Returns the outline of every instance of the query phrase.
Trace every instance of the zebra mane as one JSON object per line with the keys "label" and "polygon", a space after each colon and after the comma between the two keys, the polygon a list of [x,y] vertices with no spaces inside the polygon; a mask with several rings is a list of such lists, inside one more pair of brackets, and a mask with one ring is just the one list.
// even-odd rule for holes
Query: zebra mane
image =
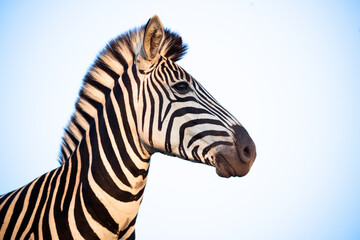
{"label": "zebra mane", "polygon": [[[110,41],[104,49],[100,53],[93,64],[89,69],[83,80],[83,84],[80,91],[75,106],[75,110],[67,126],[64,131],[60,148],[59,160],[60,164],[64,164],[71,156],[88,130],[99,108],[103,106],[106,98],[110,95],[115,83],[127,68],[132,66],[136,57],[140,54],[145,29],[145,25],[141,27],[127,32]],[[186,54],[188,47],[183,42],[181,37],[176,33],[172,32],[168,29],[164,29],[165,34],[163,42],[160,48],[160,54],[165,57],[174,61],[178,61]]]}

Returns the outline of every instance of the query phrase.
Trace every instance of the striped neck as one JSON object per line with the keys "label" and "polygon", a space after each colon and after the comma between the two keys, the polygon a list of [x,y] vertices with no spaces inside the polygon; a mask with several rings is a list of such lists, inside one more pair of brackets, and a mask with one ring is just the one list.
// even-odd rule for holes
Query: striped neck
{"label": "striped neck", "polygon": [[136,133],[137,127],[130,101],[136,96],[130,97],[136,89],[136,81],[132,73],[134,66],[129,66],[118,79],[101,106],[98,107],[91,123],[83,138],[68,161],[64,164],[64,168],[70,164],[76,167],[79,181],[75,190],[80,199],[74,203],[75,212],[77,208],[76,204],[81,204],[81,208],[86,219],[88,219],[89,229],[97,229],[96,235],[109,239],[115,236],[130,234],[133,230],[135,221],[142,198],[147,178],[150,156],[142,147]]}
{"label": "striped neck", "polygon": [[[78,145],[86,135],[94,121],[99,116],[98,112],[104,108],[106,103],[114,94],[115,87],[122,85],[124,86],[130,97],[137,93],[131,90],[138,86],[132,86],[135,81],[137,85],[139,84],[138,73],[134,64],[134,60],[137,54],[136,50],[141,40],[142,30],[136,30],[117,38],[109,43],[96,60],[84,78],[84,83],[75,106],[75,111],[65,131],[63,138],[63,143],[61,147],[60,160],[63,163],[69,159]],[[126,109],[119,105],[121,114]],[[120,95],[124,92],[119,89]],[[132,130],[134,126],[129,126]],[[135,132],[131,135],[137,135]],[[136,124],[136,121],[132,124]],[[132,103],[127,103],[132,105]]]}

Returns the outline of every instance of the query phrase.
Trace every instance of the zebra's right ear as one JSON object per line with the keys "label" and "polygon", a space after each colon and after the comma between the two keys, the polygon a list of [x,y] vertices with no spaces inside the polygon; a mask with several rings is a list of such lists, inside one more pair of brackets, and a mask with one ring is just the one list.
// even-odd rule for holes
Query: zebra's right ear
{"label": "zebra's right ear", "polygon": [[148,22],[145,28],[144,36],[143,41],[143,50],[145,54],[146,59],[148,60],[152,60],[156,57],[158,53],[164,37],[164,29],[162,24],[158,16],[154,15]]}

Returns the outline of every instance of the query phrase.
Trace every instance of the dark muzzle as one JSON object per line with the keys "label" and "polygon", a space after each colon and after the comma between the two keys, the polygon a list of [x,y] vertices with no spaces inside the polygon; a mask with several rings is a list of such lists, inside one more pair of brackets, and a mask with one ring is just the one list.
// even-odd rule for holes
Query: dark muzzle
{"label": "dark muzzle", "polygon": [[254,143],[245,128],[239,125],[232,126],[234,133],[234,144],[231,146],[224,146],[216,155],[215,165],[217,174],[223,177],[238,176],[242,176],[246,175],[249,171],[256,157],[256,148]]}

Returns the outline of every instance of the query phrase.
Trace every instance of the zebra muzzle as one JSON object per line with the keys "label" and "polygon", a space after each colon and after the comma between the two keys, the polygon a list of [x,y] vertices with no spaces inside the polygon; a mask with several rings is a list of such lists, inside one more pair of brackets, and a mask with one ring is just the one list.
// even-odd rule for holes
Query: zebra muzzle
{"label": "zebra muzzle", "polygon": [[219,176],[229,178],[227,177],[236,176],[240,177],[246,175],[250,170],[255,160],[256,156],[256,149],[255,145],[253,141],[244,127],[237,125],[232,127],[234,131],[234,144],[231,146],[224,146],[220,147],[215,155],[215,163],[216,171]]}

